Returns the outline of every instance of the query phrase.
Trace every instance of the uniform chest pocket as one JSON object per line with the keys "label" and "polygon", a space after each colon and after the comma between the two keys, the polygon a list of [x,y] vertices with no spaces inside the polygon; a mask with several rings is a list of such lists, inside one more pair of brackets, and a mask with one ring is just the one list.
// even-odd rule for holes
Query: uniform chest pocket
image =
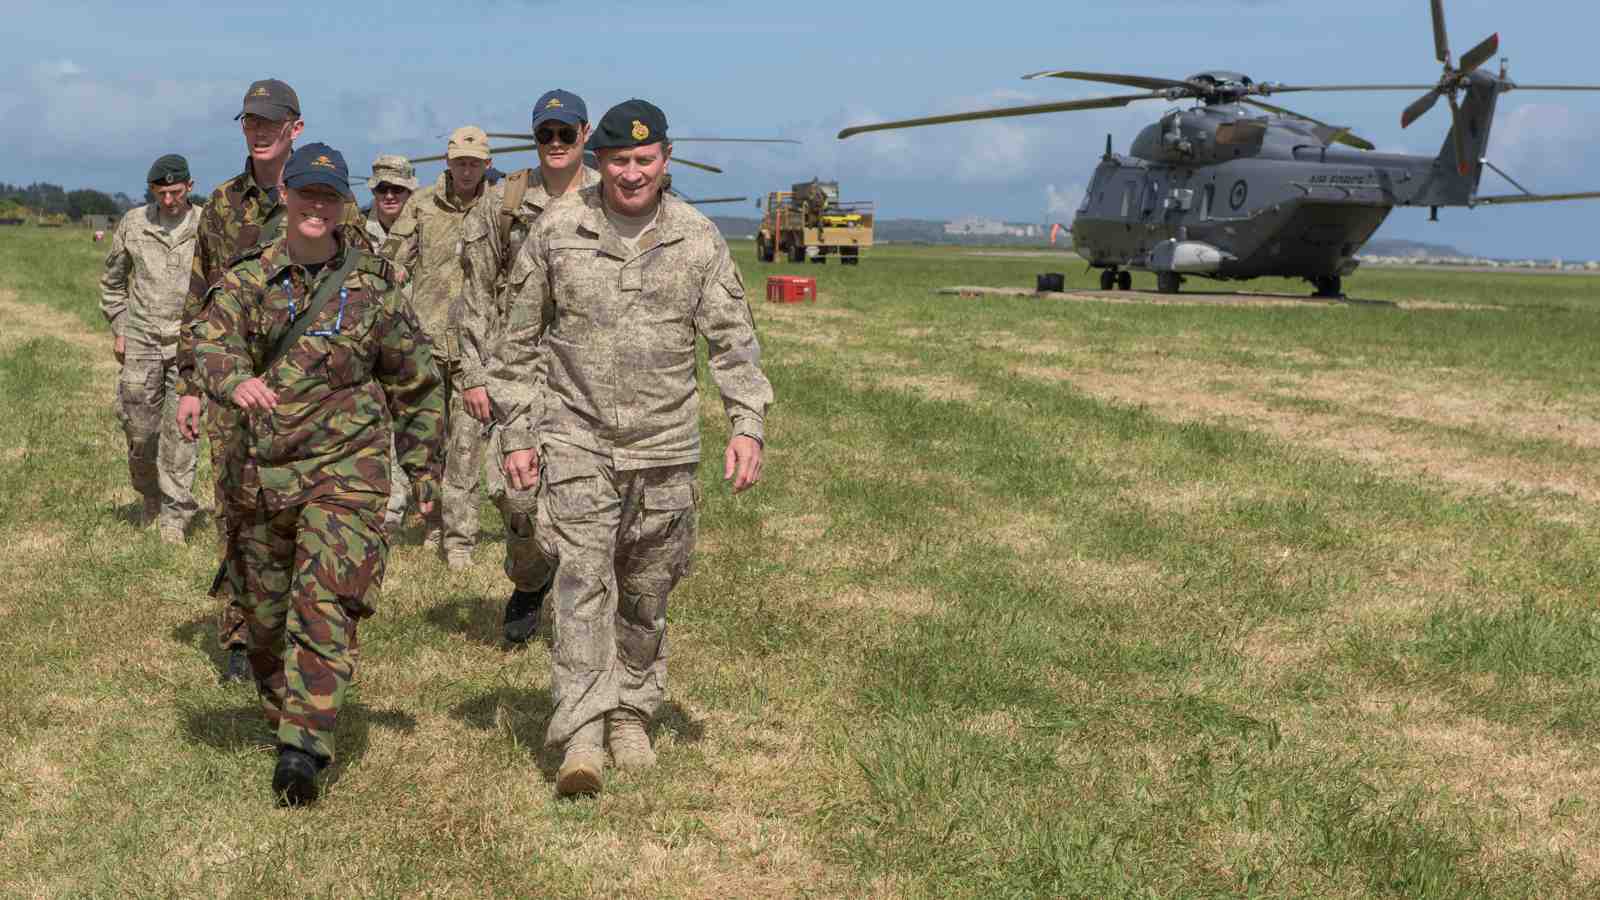
{"label": "uniform chest pocket", "polygon": [[381,313],[381,301],[363,289],[343,289],[332,297],[298,342],[291,354],[305,373],[325,380],[333,389],[364,383],[370,376],[376,351],[373,341],[377,318]]}
{"label": "uniform chest pocket", "polygon": [[607,311],[615,298],[615,281],[620,263],[602,254],[599,240],[576,238],[551,240],[547,247],[547,267],[551,294],[558,311],[558,330],[562,339],[577,344],[586,344],[597,329],[604,326],[608,318]]}

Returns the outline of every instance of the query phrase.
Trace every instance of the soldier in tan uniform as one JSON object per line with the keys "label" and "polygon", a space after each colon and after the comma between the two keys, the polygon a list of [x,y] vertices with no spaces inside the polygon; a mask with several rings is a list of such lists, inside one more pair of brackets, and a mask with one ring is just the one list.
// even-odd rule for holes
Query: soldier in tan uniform
{"label": "soldier in tan uniform", "polygon": [[645,100],[629,100],[606,112],[589,140],[599,157],[602,184],[554,202],[538,220],[508,276],[509,306],[506,329],[490,373],[489,394],[510,411],[502,440],[506,478],[515,489],[540,489],[538,536],[558,564],[554,590],[553,711],[545,742],[566,751],[555,785],[563,796],[600,791],[607,748],[621,769],[647,768],[656,760],[645,728],[665,696],[668,593],[689,569],[696,529],[700,443],[695,339],[702,338],[732,428],[723,471],[737,493],[758,482],[761,473],[765,414],[773,393],[759,366],[759,349],[741,275],[715,225],[682,200],[663,194],[661,183],[670,153],[665,116]]}
{"label": "soldier in tan uniform", "polygon": [[186,158],[172,153],[154,161],[146,180],[156,201],[127,212],[115,229],[100,282],[102,310],[114,334],[114,354],[123,368],[118,386],[118,412],[128,440],[130,473],[135,490],[143,497],[143,524],[158,524],[162,540],[182,544],[185,530],[198,508],[192,492],[197,460],[196,445],[183,438],[177,426],[177,341],[201,212],[188,201],[193,185]]}
{"label": "soldier in tan uniform", "polygon": [[461,464],[471,462],[482,439],[482,426],[463,411],[456,349],[447,328],[450,307],[461,291],[462,271],[459,252],[463,219],[480,200],[487,185],[484,176],[491,162],[489,143],[483,129],[466,125],[452,133],[447,148],[447,170],[436,183],[417,192],[405,206],[381,249],[382,255],[402,266],[407,273],[411,304],[432,344],[437,367],[445,377],[447,400],[447,436],[446,466],[440,515],[430,527],[424,545],[443,548],[451,569],[468,567],[478,532],[477,472],[462,473]]}
{"label": "soldier in tan uniform", "polygon": [[[465,412],[487,426],[493,419],[486,372],[495,338],[504,325],[503,291],[507,272],[534,222],[555,199],[598,183],[598,172],[584,164],[583,155],[590,129],[584,102],[578,95],[560,89],[546,92],[534,106],[532,123],[540,164],[537,168],[516,172],[492,186],[465,219],[462,240],[463,289],[452,316],[460,354],[460,384]],[[500,453],[496,451],[483,471],[489,494],[500,510],[506,529],[505,572],[514,587],[506,605],[503,624],[505,638],[512,643],[524,643],[536,629],[543,603],[552,583],[554,563],[545,557],[535,538],[537,492],[508,489],[500,469]],[[479,444],[471,458],[459,460],[461,471],[478,472],[484,447]]]}
{"label": "soldier in tan uniform", "polygon": [[[408,201],[419,186],[413,165],[406,157],[398,155],[379,155],[373,162],[367,184],[373,195],[373,202],[366,214],[365,229],[374,247],[382,247]],[[410,492],[409,482],[395,454],[391,452],[391,491],[386,509],[384,524],[387,532],[393,535],[402,526]]]}

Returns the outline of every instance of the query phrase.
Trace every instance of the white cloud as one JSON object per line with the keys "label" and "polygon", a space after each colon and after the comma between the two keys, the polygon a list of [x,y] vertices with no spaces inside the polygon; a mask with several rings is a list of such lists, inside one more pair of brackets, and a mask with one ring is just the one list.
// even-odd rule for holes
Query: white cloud
{"label": "white cloud", "polygon": [[1064,188],[1059,188],[1052,183],[1045,186],[1046,199],[1045,204],[1047,217],[1050,221],[1068,224],[1082,202],[1085,191],[1084,185],[1076,183],[1069,184]]}

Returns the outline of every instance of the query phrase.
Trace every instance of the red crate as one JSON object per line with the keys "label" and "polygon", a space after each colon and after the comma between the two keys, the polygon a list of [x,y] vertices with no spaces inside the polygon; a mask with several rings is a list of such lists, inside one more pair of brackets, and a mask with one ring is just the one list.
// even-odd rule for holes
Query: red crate
{"label": "red crate", "polygon": [[800,302],[808,299],[813,301],[817,298],[815,277],[777,275],[779,276],[768,276],[766,290],[767,301],[785,303]]}

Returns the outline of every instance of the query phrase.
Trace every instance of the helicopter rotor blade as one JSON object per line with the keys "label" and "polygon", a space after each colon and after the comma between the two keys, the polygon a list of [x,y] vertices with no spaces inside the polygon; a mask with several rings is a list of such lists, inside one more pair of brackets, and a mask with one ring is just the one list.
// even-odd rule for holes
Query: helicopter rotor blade
{"label": "helicopter rotor blade", "polygon": [[[497,154],[519,152],[536,149],[537,144],[524,144],[520,145],[511,145],[491,148],[491,154]],[[443,161],[447,159],[447,154],[436,154],[426,156],[408,157],[409,161],[414,164],[426,162]]]}
{"label": "helicopter rotor blade", "polygon": [[1358,136],[1351,134],[1348,128],[1333,126],[1312,117],[1290,110],[1256,100],[1246,98],[1242,102],[1280,115],[1302,120],[1328,130],[1329,139],[1333,142],[1339,143],[1365,150],[1375,150],[1376,146]]}
{"label": "helicopter rotor blade", "polygon": [[748,201],[749,197],[730,197],[708,198],[693,199],[679,194],[680,198],[691,204],[698,205],[728,203],[740,203]]}
{"label": "helicopter rotor blade", "polygon": [[[675,137],[670,139],[672,143],[693,142],[755,143],[767,143],[800,144],[800,140],[773,138],[769,139],[755,138],[690,137]],[[502,138],[532,141],[536,139],[535,135],[530,133],[487,133],[489,138]]]}
{"label": "helicopter rotor blade", "polygon": [[1145,76],[1099,73],[1068,70],[1051,70],[1031,73],[1021,77],[1026,80],[1048,77],[1098,82],[1145,89],[1154,91],[1169,88],[1193,89],[1192,85],[1185,81]]}
{"label": "helicopter rotor blade", "polygon": [[1450,67],[1450,52],[1444,15],[1443,0],[1431,0],[1431,8],[1432,22],[1437,60],[1446,66]]}
{"label": "helicopter rotor blade", "polygon": [[1263,95],[1300,92],[1351,92],[1372,91],[1429,90],[1437,86],[1433,84],[1378,84],[1356,85],[1290,85],[1274,83],[1261,83],[1251,92]]}
{"label": "helicopter rotor blade", "polygon": [[1515,83],[1510,86],[1516,90],[1574,91],[1600,91],[1600,85],[1526,85]]}
{"label": "helicopter rotor blade", "polygon": [[1446,95],[1452,114],[1452,120],[1451,133],[1457,161],[1457,168],[1460,175],[1467,176],[1471,174],[1475,161],[1469,158],[1467,142],[1460,111],[1454,92],[1450,91]]}
{"label": "helicopter rotor blade", "polygon": [[723,169],[710,164],[685,159],[681,157],[673,156],[672,160],[677,163],[705,171],[718,174],[723,174]]}
{"label": "helicopter rotor blade", "polygon": [[1474,71],[1491,58],[1498,51],[1499,37],[1498,33],[1494,33],[1469,50],[1461,57],[1458,68],[1463,73]]}
{"label": "helicopter rotor blade", "polygon": [[1421,97],[1411,103],[1403,110],[1401,118],[1401,127],[1405,128],[1430,111],[1439,98],[1442,92],[1438,87],[1434,87]]}
{"label": "helicopter rotor blade", "polygon": [[1066,101],[926,117],[847,127],[838,133],[839,140],[867,132],[988,119],[1070,111],[1123,107],[1134,101],[1150,99],[1166,99],[1166,95],[1159,91],[1146,94],[1125,95],[1076,101]]}

